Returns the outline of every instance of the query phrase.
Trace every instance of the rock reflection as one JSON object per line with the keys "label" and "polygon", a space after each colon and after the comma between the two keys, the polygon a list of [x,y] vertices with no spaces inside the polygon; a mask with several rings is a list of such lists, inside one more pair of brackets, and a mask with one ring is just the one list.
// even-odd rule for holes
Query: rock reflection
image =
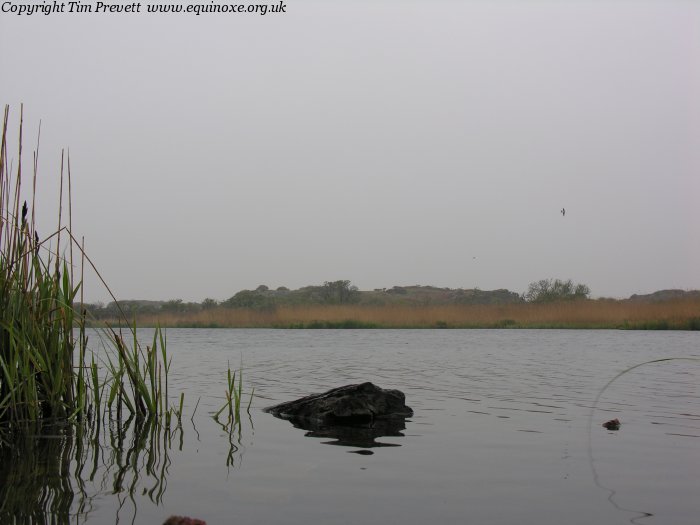
{"label": "rock reflection", "polygon": [[376,440],[383,437],[405,437],[401,431],[406,429],[404,417],[394,417],[394,418],[376,419],[373,422],[337,425],[324,424],[312,420],[292,418],[288,419],[294,427],[308,431],[305,436],[325,439],[329,437],[333,441],[324,441],[325,444],[349,447],[369,448],[384,447],[397,447],[402,445],[395,443],[387,443]]}

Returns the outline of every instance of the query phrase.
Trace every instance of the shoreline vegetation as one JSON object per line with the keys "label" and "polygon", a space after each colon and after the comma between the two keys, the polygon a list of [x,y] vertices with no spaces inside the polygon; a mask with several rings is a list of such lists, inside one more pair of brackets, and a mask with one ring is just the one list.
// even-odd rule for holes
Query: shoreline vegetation
{"label": "shoreline vegetation", "polygon": [[[355,298],[348,302],[315,300],[289,302],[269,300],[274,296],[266,289],[239,292],[235,297],[247,296],[248,305],[232,305],[231,300],[220,303],[209,300],[199,303],[184,303],[180,301],[125,301],[120,303],[135,320],[137,326],[144,327],[316,329],[424,329],[445,328],[468,329],[623,329],[646,330],[700,330],[700,291],[666,290],[643,296],[633,296],[628,299],[590,299],[583,297],[546,300],[529,300],[507,290],[483,291],[443,289],[425,286],[403,287],[402,294],[379,289],[369,293],[355,290]],[[85,305],[92,311],[95,327],[107,322],[118,324],[118,319],[110,317],[111,304],[104,306]],[[479,296],[475,304],[469,304],[465,298]]]}
{"label": "shoreline vegetation", "polygon": [[[61,153],[56,227],[47,231],[37,229],[39,211],[36,205],[39,138],[33,156],[33,166],[23,172],[23,110],[20,105],[18,135],[12,142],[9,132],[9,106],[5,106],[0,137],[0,464],[0,523],[84,523],[95,509],[94,499],[112,495],[118,502],[117,523],[130,500],[136,520],[136,494],[164,507],[171,450],[183,447],[183,424],[184,391],[179,394],[179,405],[173,404],[168,385],[172,359],[166,352],[166,335],[157,325],[148,344],[139,342],[135,329],[84,250],[84,242],[76,240],[72,231],[70,158]],[[242,367],[237,372],[228,367],[225,403],[213,418],[228,438],[227,469],[240,460],[243,392]],[[118,326],[103,322],[97,333],[86,331],[89,315],[82,300],[84,269],[93,269],[114,301],[120,320]],[[248,415],[254,393],[252,389],[246,410]],[[198,399],[190,418],[193,428]],[[10,157],[10,146],[17,156]]]}
{"label": "shoreline vegetation", "polygon": [[398,306],[382,307],[337,305],[306,307],[282,307],[267,311],[262,311],[244,308],[231,310],[223,308],[191,313],[168,313],[139,315],[135,318],[138,327],[223,328],[329,329],[432,329],[436,328],[475,329],[621,329],[644,330],[700,330],[700,301],[678,301],[648,304],[633,304],[618,302],[586,301],[560,305],[454,306]]}
{"label": "shoreline vegetation", "polygon": [[[81,307],[83,272],[90,259],[72,234],[70,158],[62,152],[60,168],[57,225],[48,235],[41,235],[37,228],[36,192],[39,139],[33,155],[33,165],[30,173],[23,172],[23,109],[20,109],[16,161],[8,158],[9,108],[5,105],[0,142],[0,431],[56,421],[66,421],[96,425],[114,419],[119,422],[133,416],[138,420],[164,420],[167,428],[174,415],[180,420],[182,409],[182,396],[179,408],[170,405],[168,393],[168,375],[170,363],[166,350],[165,336],[157,327],[150,345],[144,349],[122,315],[119,330],[103,323],[98,340],[104,351],[97,356],[88,344],[86,310]],[[28,181],[30,190],[25,201],[22,188]]]}

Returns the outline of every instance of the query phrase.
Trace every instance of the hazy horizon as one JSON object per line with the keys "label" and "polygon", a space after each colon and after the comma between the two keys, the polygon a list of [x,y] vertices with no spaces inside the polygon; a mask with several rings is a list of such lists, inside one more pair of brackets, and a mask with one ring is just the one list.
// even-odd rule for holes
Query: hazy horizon
{"label": "hazy horizon", "polygon": [[[202,301],[206,297],[222,300],[261,284],[294,288],[347,278],[361,290],[416,285],[525,292],[530,282],[550,277],[589,285],[593,297],[623,298],[664,289],[700,289],[700,26],[700,3],[682,0],[598,1],[476,0],[322,2],[290,0],[285,14],[247,15],[62,14],[23,16],[0,12],[0,103],[11,105],[10,136],[15,141],[20,103],[24,103],[24,174],[29,175],[40,121],[38,232],[47,235],[55,226],[61,148],[71,150],[73,229],[118,299]],[[111,300],[94,275],[86,274],[86,302]],[[7,157],[18,162],[14,141]]]}

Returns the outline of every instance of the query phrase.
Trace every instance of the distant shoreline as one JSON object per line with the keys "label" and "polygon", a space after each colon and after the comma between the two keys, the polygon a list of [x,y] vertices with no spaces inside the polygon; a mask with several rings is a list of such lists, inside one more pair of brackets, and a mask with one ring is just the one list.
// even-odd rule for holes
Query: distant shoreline
{"label": "distant shoreline", "polygon": [[[384,305],[378,306],[350,304],[285,306],[257,308],[227,308],[220,306],[194,312],[167,312],[140,314],[133,311],[131,321],[139,327],[230,328],[326,329],[595,329],[662,330],[700,330],[700,298],[684,298],[652,302],[631,300],[591,299],[545,303],[523,303],[488,305]],[[116,317],[92,321],[92,326],[99,326],[106,322],[112,326],[121,324]]]}

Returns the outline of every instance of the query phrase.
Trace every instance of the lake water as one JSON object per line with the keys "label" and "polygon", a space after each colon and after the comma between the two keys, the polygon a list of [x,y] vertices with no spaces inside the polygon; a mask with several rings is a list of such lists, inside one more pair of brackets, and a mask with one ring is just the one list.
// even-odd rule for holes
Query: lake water
{"label": "lake water", "polygon": [[[185,414],[181,428],[169,435],[156,429],[112,428],[100,438],[106,446],[93,452],[76,438],[38,438],[0,468],[0,517],[3,523],[62,523],[69,514],[71,523],[161,524],[169,514],[188,515],[215,524],[529,524],[699,524],[700,511],[700,332],[487,330],[244,330],[168,329],[168,352],[173,358],[170,385],[171,398],[185,391]],[[402,390],[415,415],[388,435],[321,436],[261,411],[263,407],[346,384],[365,381]],[[237,369],[242,361],[244,390],[256,389],[250,413],[232,433],[210,418],[223,404],[227,366]],[[38,505],[48,510],[44,520],[22,516],[8,500],[27,487],[37,492]],[[600,424],[615,417],[623,423],[619,431],[608,431]],[[66,456],[55,469],[43,451]],[[683,358],[640,365],[611,382],[619,373],[646,362],[666,358]],[[20,456],[34,455],[34,466],[24,467]],[[146,342],[149,331],[139,331]]]}

